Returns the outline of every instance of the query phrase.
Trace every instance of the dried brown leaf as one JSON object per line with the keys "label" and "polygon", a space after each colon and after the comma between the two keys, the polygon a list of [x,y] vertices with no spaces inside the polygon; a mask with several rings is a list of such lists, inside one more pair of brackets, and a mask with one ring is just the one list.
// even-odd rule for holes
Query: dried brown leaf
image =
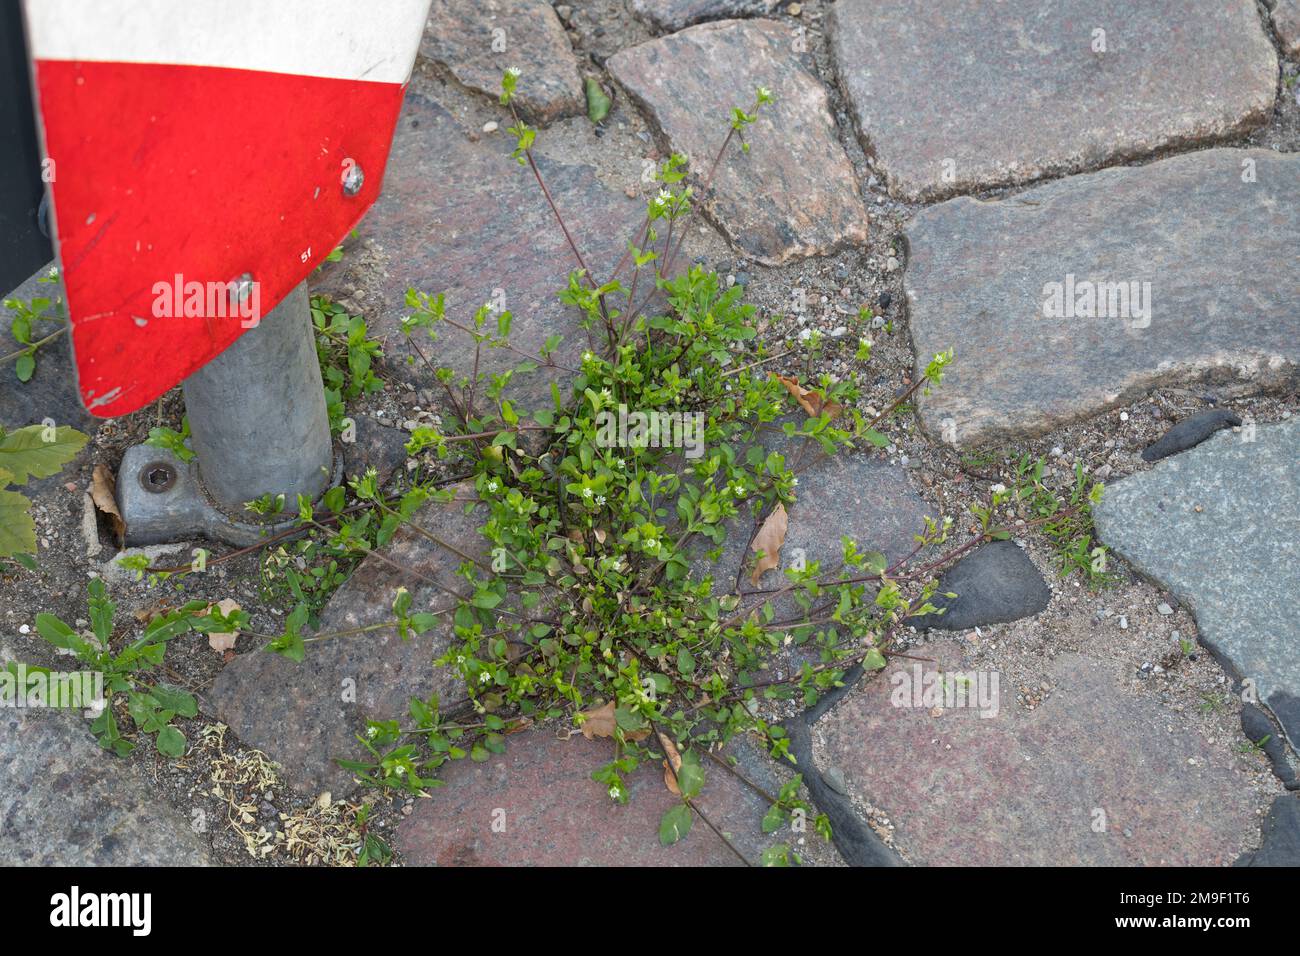
{"label": "dried brown leaf", "polygon": [[664,781],[668,790],[674,794],[680,796],[680,790],[676,782],[676,774],[682,764],[682,759],[678,750],[673,741],[660,731],[658,739],[666,754],[666,758],[663,762],[664,772]]}
{"label": "dried brown leaf", "polygon": [[833,419],[842,413],[842,407],[836,402],[827,400],[820,391],[807,389],[800,385],[797,379],[785,377],[776,373],[771,373],[773,378],[780,382],[806,412],[811,417],[820,417],[824,411]]}
{"label": "dried brown leaf", "polygon": [[751,542],[751,550],[761,554],[751,575],[751,583],[756,586],[762,574],[766,571],[777,567],[780,562],[780,550],[783,545],[788,527],[788,517],[783,504],[779,501]]}
{"label": "dried brown leaf", "polygon": [[104,464],[96,464],[93,470],[91,486],[91,498],[97,509],[108,517],[119,545],[123,544],[126,526],[118,508],[115,497],[115,478]]}
{"label": "dried brown leaf", "polygon": [[615,703],[611,701],[601,707],[582,712],[582,716],[585,718],[581,725],[581,731],[584,737],[590,740],[599,737],[613,737],[617,726],[615,715]]}

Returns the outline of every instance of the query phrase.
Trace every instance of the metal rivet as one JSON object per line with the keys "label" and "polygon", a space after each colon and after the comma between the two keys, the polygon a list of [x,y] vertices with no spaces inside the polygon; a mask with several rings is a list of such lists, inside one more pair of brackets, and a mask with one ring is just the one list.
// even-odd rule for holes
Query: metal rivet
{"label": "metal rivet", "polygon": [[177,477],[174,467],[166,462],[156,461],[148,464],[142,468],[139,473],[140,484],[145,491],[152,493],[161,493],[166,491],[174,485]]}
{"label": "metal rivet", "polygon": [[363,169],[353,161],[345,170],[342,180],[342,188],[345,196],[356,196],[362,188],[365,179]]}

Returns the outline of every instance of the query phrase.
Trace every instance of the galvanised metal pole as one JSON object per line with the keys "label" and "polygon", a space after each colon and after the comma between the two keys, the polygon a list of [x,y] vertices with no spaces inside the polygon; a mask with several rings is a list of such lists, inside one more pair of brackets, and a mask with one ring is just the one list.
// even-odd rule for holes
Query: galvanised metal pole
{"label": "galvanised metal pole", "polygon": [[244,514],[244,503],[268,493],[285,495],[286,509],[291,511],[299,493],[313,500],[330,485],[333,474],[333,448],[322,382],[311,326],[308,292],[304,281],[219,356],[183,381],[182,388],[202,487],[217,505],[231,514]]}

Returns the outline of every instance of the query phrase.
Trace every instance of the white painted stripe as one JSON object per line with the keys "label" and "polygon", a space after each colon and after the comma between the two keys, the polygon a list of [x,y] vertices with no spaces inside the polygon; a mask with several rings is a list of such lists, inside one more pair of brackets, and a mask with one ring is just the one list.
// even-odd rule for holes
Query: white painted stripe
{"label": "white painted stripe", "polygon": [[24,0],[31,49],[35,59],[199,65],[392,83],[408,80],[432,0]]}

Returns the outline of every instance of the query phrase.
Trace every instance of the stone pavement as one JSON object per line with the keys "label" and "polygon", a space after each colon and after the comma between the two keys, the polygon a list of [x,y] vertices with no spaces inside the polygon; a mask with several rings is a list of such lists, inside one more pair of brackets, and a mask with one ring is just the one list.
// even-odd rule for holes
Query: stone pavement
{"label": "stone pavement", "polygon": [[[731,148],[706,199],[707,213],[737,251],[762,266],[866,245],[869,221],[845,136],[857,135],[894,196],[925,201],[1063,174],[1069,177],[990,202],[961,198],[915,210],[906,228],[908,316],[918,362],[951,346],[959,356],[941,388],[919,404],[931,438],[964,445],[1039,434],[1143,395],[1153,386],[1209,380],[1243,395],[1296,381],[1300,276],[1292,240],[1300,231],[1300,169],[1295,156],[1263,150],[1203,149],[1264,124],[1274,108],[1278,55],[1251,0],[1194,0],[1174,27],[1162,2],[1006,0],[994,15],[973,0],[949,3],[838,1],[828,19],[829,51],[849,116],[837,116],[803,29],[767,0],[633,0],[632,9],[656,37],[618,51],[604,65],[665,148],[688,153],[697,171],[718,149],[717,103],[748,102],[756,85],[771,86],[777,101],[762,112],[748,154]],[[1035,710],[1005,706],[997,716],[891,705],[887,678],[911,665],[897,658],[885,674],[825,697],[812,712],[789,723],[809,792],[836,823],[836,846],[849,864],[938,863],[1230,864],[1258,823],[1243,768],[1155,697],[1136,694],[1119,663],[1070,653],[1055,657],[1052,695]],[[559,361],[571,365],[584,337],[551,295],[572,265],[529,178],[508,160],[501,142],[483,142],[424,92],[409,94],[383,198],[361,229],[377,250],[382,283],[358,292],[382,332],[396,328],[406,286],[449,293],[449,305],[466,313],[493,295],[491,263],[510,262],[505,297],[528,351],[554,332],[567,336]],[[653,837],[667,797],[655,767],[633,775],[631,807],[617,807],[589,775],[610,757],[608,743],[533,729],[510,737],[504,757],[448,765],[445,786],[415,804],[396,841],[409,862],[433,864],[643,863],[724,864],[736,861],[722,841],[692,838],[664,851]],[[276,756],[303,787],[349,788],[327,757],[348,755],[361,719],[402,714],[406,696],[455,691],[426,665],[442,639],[433,633],[420,643],[315,647],[300,678],[279,658],[239,658],[213,689],[222,716],[246,739]],[[842,533],[898,558],[929,510],[902,469],[858,454],[813,467],[801,486],[783,555],[835,563]],[[531,111],[543,124],[572,113],[575,69],[540,3],[500,0],[481,10],[447,0],[438,9],[461,33],[431,27],[424,54],[460,83],[490,97],[506,57],[482,49],[493,27],[518,21],[545,38],[519,54],[543,84]],[[1038,570],[1012,542],[977,550],[944,576],[949,614],[917,625],[956,632],[1041,613],[1051,592]],[[602,224],[579,237],[598,262],[613,261],[641,206],[605,188],[587,167],[549,161],[543,171],[576,223]],[[752,858],[767,844],[754,829],[765,802],[750,788],[718,770],[701,804]],[[401,572],[371,558],[325,610],[328,626],[352,625],[384,615]],[[701,556],[695,568],[727,586],[744,561],[749,521],[737,519],[716,562]],[[386,550],[403,567],[449,570],[425,540],[402,536]],[[735,748],[746,776],[772,790],[789,771],[742,742]],[[1162,447],[1170,470],[1223,421],[1188,423]],[[427,509],[420,519],[441,536],[474,547],[471,524],[447,510]],[[939,638],[915,652],[956,668],[970,662],[966,637]],[[1281,804],[1260,861],[1271,860],[1290,837],[1289,804]],[[445,340],[432,348],[433,359],[469,372],[470,356]],[[338,683],[360,673],[364,700],[337,704]],[[882,812],[893,818],[895,852],[871,830]],[[1102,295],[1086,308],[1086,282],[1125,283]],[[1273,22],[1285,44],[1288,0],[1279,0]],[[1098,168],[1182,151],[1139,167]],[[1144,533],[1123,519],[1115,540]],[[1213,647],[1215,626],[1207,616],[1201,630]],[[258,696],[268,679],[284,693]],[[539,372],[539,386],[566,373]]]}
{"label": "stone pavement", "polygon": [[183,816],[137,778],[125,762],[99,747],[89,731],[89,722],[78,712],[16,709],[0,711],[0,866],[191,866],[211,864],[209,849]]}
{"label": "stone pavement", "polygon": [[[1239,147],[1241,137],[1274,116],[1279,56],[1254,0],[1186,0],[1175,17],[1164,0],[952,0],[837,0],[822,22],[775,0],[628,0],[645,33],[606,60],[574,50],[564,15],[542,0],[436,0],[422,47],[423,69],[490,102],[507,65],[525,70],[520,112],[537,125],[585,124],[584,75],[616,85],[618,109],[640,112],[663,148],[688,152],[695,170],[706,169],[720,143],[721,110],[766,85],[774,91],[743,151],[733,143],[703,204],[738,256],[795,273],[802,259],[869,249],[875,237],[863,199],[876,172],[903,206],[909,329],[918,364],[951,346],[958,360],[919,411],[932,440],[966,446],[1034,436],[1144,396],[1152,387],[1212,381],[1222,393],[1251,394],[1296,384],[1300,333],[1300,162],[1294,153]],[[1052,694],[1034,710],[895,706],[890,679],[915,663],[896,658],[886,672],[836,692],[788,724],[809,793],[836,824],[836,850],[818,863],[1227,865],[1260,826],[1247,772],[1156,695],[1136,693],[1120,662],[1068,652],[1053,655]],[[577,265],[528,169],[513,162],[507,136],[479,136],[428,81],[408,92],[382,194],[344,262],[324,267],[315,285],[364,311],[401,379],[429,386],[423,363],[406,364],[399,328],[407,288],[446,293],[449,315],[463,321],[489,299],[516,313],[513,344],[532,355],[552,334],[564,337],[555,361],[573,368],[589,338],[554,294]],[[1252,736],[1276,716],[1293,743],[1300,739],[1300,681],[1296,672],[1297,423],[1260,427],[1253,445],[1219,421],[1187,423],[1160,448],[1164,461],[1111,487],[1097,518],[1102,539],[1193,609],[1202,639],[1236,675],[1253,680],[1266,711],[1248,712]],[[655,835],[669,796],[655,766],[631,776],[632,805],[620,808],[589,775],[611,757],[609,743],[535,728],[509,737],[504,756],[445,767],[446,786],[415,802],[395,841],[408,863],[726,865],[740,861],[698,819],[688,840],[664,850]],[[244,742],[268,752],[300,791],[349,793],[355,782],[332,761],[355,756],[364,719],[402,716],[411,696],[455,699],[459,683],[430,664],[447,638],[440,628],[404,643],[388,630],[312,644],[302,665],[268,653],[245,653],[226,666],[202,703]],[[182,820],[100,752],[74,720],[22,714],[0,718],[0,855],[22,862],[205,862],[206,852]],[[898,558],[930,510],[904,469],[858,453],[808,470],[781,557],[836,562],[841,533]],[[979,672],[968,628],[1040,614],[1051,590],[1014,543],[982,547],[946,574],[942,588],[958,593],[915,654]],[[457,560],[409,531],[359,566],[322,613],[323,629],[353,628],[389,618],[394,589],[405,584],[421,607],[446,606]],[[581,161],[539,158],[543,175],[595,271],[603,274],[621,255],[645,208]],[[700,806],[748,858],[797,834],[759,832],[766,799],[792,771],[741,740],[731,750],[751,786],[713,764]],[[47,348],[30,390],[0,389],[0,424],[79,416],[65,394],[67,355]],[[1295,795],[1279,795],[1247,866],[1294,861],[1300,822]],[[461,506],[427,505],[418,521],[471,554],[483,546]],[[1300,2],[1275,0],[1267,14],[1284,55],[1300,55]],[[727,587],[745,557],[746,521],[738,520],[717,562],[698,561]],[[447,328],[426,354],[469,375],[475,355]],[[572,373],[550,367],[520,382],[528,405]],[[498,373],[522,358],[490,349],[479,369]],[[1065,177],[998,197],[985,191]],[[872,829],[888,817],[893,848]]]}
{"label": "stone pavement", "polygon": [[1259,700],[1275,714],[1293,744],[1300,744],[1300,625],[1296,607],[1300,545],[1300,419],[1250,430],[1224,431],[1198,447],[1158,463],[1150,470],[1110,485],[1095,515],[1100,538],[1147,576],[1156,579],[1195,612],[1201,639],[1237,678],[1252,681]]}

